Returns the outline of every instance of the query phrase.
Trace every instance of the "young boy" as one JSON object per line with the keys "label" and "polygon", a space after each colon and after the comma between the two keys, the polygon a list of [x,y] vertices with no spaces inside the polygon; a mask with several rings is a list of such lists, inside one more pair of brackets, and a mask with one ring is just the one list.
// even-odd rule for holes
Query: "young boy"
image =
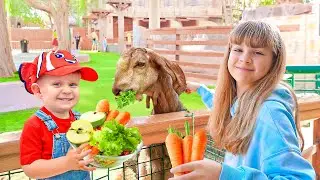
{"label": "young boy", "polygon": [[65,134],[69,128],[72,122],[80,116],[71,110],[77,103],[79,99],[79,84],[80,78],[89,81],[96,81],[98,78],[96,71],[88,67],[81,67],[79,63],[68,51],[62,50],[54,51],[41,53],[32,63],[24,63],[20,65],[19,72],[20,80],[23,82],[27,91],[43,101],[43,106],[32,116],[26,121],[20,139],[20,162],[26,175],[32,178],[40,179],[44,178],[49,179],[90,179],[89,171],[95,170],[91,167],[86,166],[94,160],[91,159],[83,160],[84,157],[90,153],[90,150],[83,152],[85,144],[76,149],[69,149],[70,145],[66,138]]}

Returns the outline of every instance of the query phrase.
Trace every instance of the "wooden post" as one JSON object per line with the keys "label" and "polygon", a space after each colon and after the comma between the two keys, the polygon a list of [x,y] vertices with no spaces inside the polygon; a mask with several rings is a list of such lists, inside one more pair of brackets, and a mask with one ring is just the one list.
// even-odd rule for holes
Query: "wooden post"
{"label": "wooden post", "polygon": [[313,155],[312,160],[312,164],[316,172],[317,177],[319,177],[320,175],[320,147],[319,143],[320,137],[320,118],[318,119],[313,121],[314,125],[313,132],[313,144],[317,144],[316,147],[317,145],[316,149],[316,153]]}
{"label": "wooden post", "polygon": [[175,56],[175,60],[178,61],[180,60],[180,55],[176,53],[179,51],[180,51],[180,45],[177,44],[177,41],[180,41],[180,35],[179,33],[178,35],[176,31],[176,48]]}

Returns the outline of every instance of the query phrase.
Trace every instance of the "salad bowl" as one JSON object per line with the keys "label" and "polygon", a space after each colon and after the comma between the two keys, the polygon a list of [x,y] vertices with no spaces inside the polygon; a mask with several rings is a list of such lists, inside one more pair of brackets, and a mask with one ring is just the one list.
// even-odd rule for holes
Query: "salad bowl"
{"label": "salad bowl", "polygon": [[[98,168],[113,168],[121,165],[126,161],[130,159],[136,155],[138,153],[139,153],[143,146],[143,142],[141,141],[138,145],[135,151],[130,153],[131,154],[116,156],[107,156],[98,154],[98,155],[93,156],[94,162],[90,163],[90,165],[91,165]],[[72,148],[76,149],[78,146],[74,144],[69,142]],[[85,160],[91,157],[90,156],[89,154],[88,156],[84,157],[84,161]]]}

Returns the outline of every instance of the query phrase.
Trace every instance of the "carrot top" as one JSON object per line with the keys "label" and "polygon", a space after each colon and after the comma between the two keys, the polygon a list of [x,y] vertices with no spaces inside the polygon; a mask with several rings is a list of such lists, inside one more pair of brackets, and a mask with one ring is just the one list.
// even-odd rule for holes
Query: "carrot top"
{"label": "carrot top", "polygon": [[187,122],[186,120],[184,125],[185,129],[185,136],[191,135],[190,134],[190,128],[188,120]]}
{"label": "carrot top", "polygon": [[170,127],[168,129],[168,134],[175,134],[179,136],[181,139],[183,137],[182,133],[177,130],[176,128]]}
{"label": "carrot top", "polygon": [[185,117],[191,117],[192,119],[192,127],[193,133],[192,134],[194,137],[195,133],[195,128],[194,130],[195,122],[194,113],[189,113],[191,114],[186,114]]}

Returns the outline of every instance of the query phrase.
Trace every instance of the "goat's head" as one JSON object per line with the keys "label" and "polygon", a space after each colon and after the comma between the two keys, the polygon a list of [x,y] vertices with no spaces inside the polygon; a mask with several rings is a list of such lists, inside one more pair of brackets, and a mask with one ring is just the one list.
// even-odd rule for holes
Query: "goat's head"
{"label": "goat's head", "polygon": [[186,83],[184,74],[180,67],[175,63],[169,61],[163,57],[157,54],[153,51],[149,49],[143,48],[130,48],[122,54],[117,64],[115,79],[112,90],[115,95],[119,95],[120,91],[132,90],[136,92],[138,101],[142,99],[142,94],[146,94],[150,96],[150,89],[158,82],[158,78],[164,74],[170,77],[170,82],[168,86],[173,88],[177,94],[181,94],[186,88]]}

